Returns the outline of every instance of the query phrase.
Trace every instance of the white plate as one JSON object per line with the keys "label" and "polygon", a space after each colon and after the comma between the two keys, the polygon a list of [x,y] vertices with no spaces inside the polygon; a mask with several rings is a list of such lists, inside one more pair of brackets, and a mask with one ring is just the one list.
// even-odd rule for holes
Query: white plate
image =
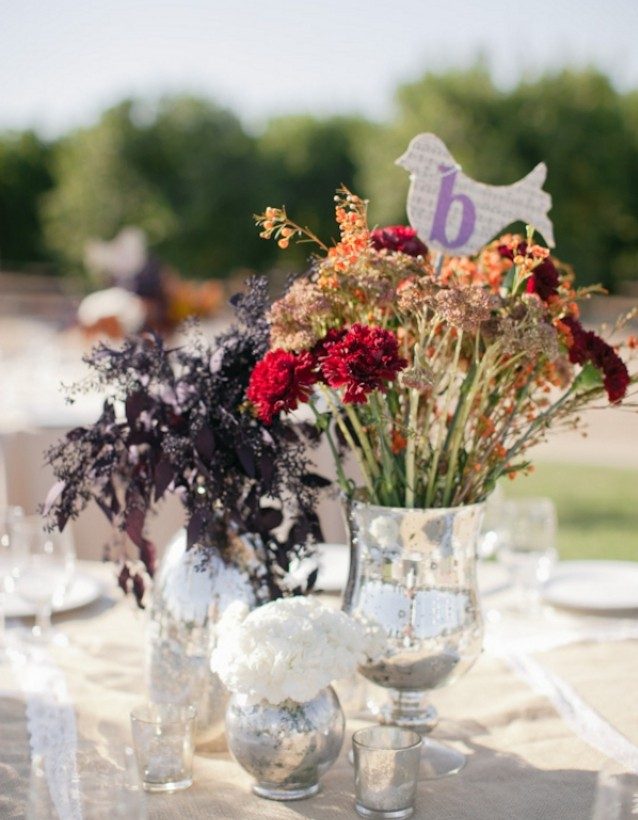
{"label": "white plate", "polygon": [[[52,608],[54,612],[65,612],[85,606],[99,598],[102,593],[102,585],[95,577],[83,572],[77,572],[72,580],[71,585],[63,600]],[[7,595],[5,603],[5,611],[6,617],[30,617],[35,616],[35,610],[32,604],[22,599],[16,592]]]}
{"label": "white plate", "polygon": [[317,551],[319,563],[319,571],[316,584],[317,590],[329,592],[344,592],[347,580],[349,565],[349,549],[346,544],[328,543],[317,544]]}
{"label": "white plate", "polygon": [[545,601],[555,606],[594,612],[638,610],[638,563],[621,561],[567,561],[558,563],[554,569],[552,575],[543,587],[542,594]]}

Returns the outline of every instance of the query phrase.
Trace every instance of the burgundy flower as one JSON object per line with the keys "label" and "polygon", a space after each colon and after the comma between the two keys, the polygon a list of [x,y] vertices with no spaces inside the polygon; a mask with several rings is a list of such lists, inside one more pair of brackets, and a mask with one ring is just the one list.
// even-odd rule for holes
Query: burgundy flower
{"label": "burgundy flower", "polygon": [[588,332],[588,337],[590,356],[590,360],[596,367],[602,371],[604,378],[603,382],[610,402],[615,403],[620,401],[625,395],[630,382],[629,373],[623,361],[613,348],[609,344],[592,332]]}
{"label": "burgundy flower", "polygon": [[534,268],[526,283],[526,289],[528,293],[536,293],[543,301],[547,302],[550,296],[557,295],[558,291],[559,275],[553,262],[549,256]]}
{"label": "burgundy flower", "polygon": [[330,328],[324,337],[319,340],[313,347],[311,352],[317,361],[323,360],[327,355],[333,345],[338,342],[341,341],[348,331],[346,328]]}
{"label": "burgundy flower", "polygon": [[345,386],[344,403],[365,403],[369,393],[376,389],[385,390],[386,382],[393,379],[397,373],[407,366],[407,360],[398,355],[398,343],[395,335],[389,330],[355,323],[341,339],[328,345],[326,353],[320,360],[321,369],[326,382],[333,387]]}
{"label": "burgundy flower", "polygon": [[603,373],[603,382],[610,402],[615,403],[621,400],[625,395],[630,382],[628,370],[621,358],[611,346],[592,331],[586,331],[578,320],[569,316],[561,319],[561,323],[569,329],[571,336],[569,347],[569,358],[572,363],[581,365],[590,362]]}
{"label": "burgundy flower", "polygon": [[317,375],[314,356],[308,350],[297,355],[279,348],[267,353],[265,357],[256,364],[252,372],[246,393],[247,397],[257,408],[259,418],[267,424],[272,423],[273,417],[281,411],[287,412],[296,408],[299,402],[307,402],[312,386],[317,382]]}
{"label": "burgundy flower", "polygon": [[503,244],[498,246],[497,250],[501,257],[509,259],[512,262],[514,258],[514,250],[508,245]]}
{"label": "burgundy flower", "polygon": [[370,235],[373,248],[378,251],[384,249],[395,252],[400,252],[414,257],[421,256],[426,256],[428,252],[428,248],[418,237],[415,229],[407,226],[397,225],[373,230]]}
{"label": "burgundy flower", "polygon": [[569,329],[571,336],[568,352],[570,363],[583,365],[588,359],[588,333],[582,326],[578,320],[570,316],[566,316],[561,319],[561,324],[565,326]]}

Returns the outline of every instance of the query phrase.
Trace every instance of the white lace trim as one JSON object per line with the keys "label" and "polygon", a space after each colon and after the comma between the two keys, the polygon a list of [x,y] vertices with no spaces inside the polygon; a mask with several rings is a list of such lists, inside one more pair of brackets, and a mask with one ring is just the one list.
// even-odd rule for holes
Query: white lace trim
{"label": "white lace trim", "polygon": [[51,800],[61,820],[82,820],[82,814],[76,758],[77,740],[76,717],[63,672],[55,665],[46,650],[25,648],[25,654],[16,655],[13,662],[14,672],[26,697],[26,712],[30,743],[31,759],[41,758]]}
{"label": "white lace trim", "polygon": [[625,771],[638,773],[638,746],[617,730],[593,708],[569,685],[557,675],[546,669],[531,653],[542,652],[581,642],[609,642],[629,640],[638,638],[638,624],[633,621],[609,621],[605,619],[597,622],[573,623],[546,632],[523,635],[516,639],[512,636],[499,635],[497,630],[487,634],[485,644],[486,650],[506,662],[515,673],[534,690],[545,696],[572,731],[589,745],[623,766]]}

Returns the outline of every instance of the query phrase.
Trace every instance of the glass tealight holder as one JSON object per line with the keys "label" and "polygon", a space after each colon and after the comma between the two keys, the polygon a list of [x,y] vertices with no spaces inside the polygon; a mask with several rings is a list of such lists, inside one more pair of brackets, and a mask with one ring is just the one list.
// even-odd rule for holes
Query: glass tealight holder
{"label": "glass tealight holder", "polygon": [[144,790],[154,792],[169,792],[187,788],[193,783],[192,772],[194,745],[194,734],[196,710],[194,706],[163,703],[148,703],[137,707],[131,711],[131,725],[134,749],[139,773]]}
{"label": "glass tealight holder", "polygon": [[363,817],[399,820],[409,817],[413,814],[420,767],[422,739],[416,732],[390,725],[367,727],[355,732],[352,739],[355,771],[355,807],[358,814]]}

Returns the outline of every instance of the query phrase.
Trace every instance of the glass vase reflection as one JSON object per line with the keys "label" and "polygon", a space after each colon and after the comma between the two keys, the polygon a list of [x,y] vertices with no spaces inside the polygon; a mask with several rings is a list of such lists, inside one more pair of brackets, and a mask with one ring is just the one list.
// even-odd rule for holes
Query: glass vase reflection
{"label": "glass vase reflection", "polygon": [[169,544],[155,580],[150,616],[146,670],[149,699],[155,703],[194,704],[197,710],[195,736],[197,748],[201,751],[215,752],[225,750],[224,716],[229,696],[217,675],[210,670],[210,657],[215,641],[215,625],[228,605],[238,599],[252,608],[256,605],[255,596],[246,574],[232,564],[226,564],[214,547],[186,549],[186,533],[183,529]]}
{"label": "glass vase reflection", "polygon": [[226,726],[229,749],[236,760],[254,778],[253,793],[271,800],[289,801],[311,797],[319,791],[319,780],[337,759],[343,743],[345,717],[334,689],[330,686],[323,689],[311,700],[301,703],[289,699],[275,706],[265,701],[251,705],[243,694],[234,694],[229,703],[226,716]]}
{"label": "glass vase reflection", "polygon": [[[350,536],[351,560],[349,576],[344,598],[344,609],[351,614],[361,616],[379,628],[384,636],[385,651],[379,656],[358,668],[363,676],[389,691],[390,703],[380,711],[384,722],[426,733],[437,725],[437,712],[428,700],[427,692],[450,684],[470,668],[482,650],[483,627],[477,589],[476,552],[484,504],[426,510],[375,506],[355,499],[347,503],[346,518]],[[464,761],[456,754],[446,763],[442,760],[434,763],[432,777],[460,769]]]}

